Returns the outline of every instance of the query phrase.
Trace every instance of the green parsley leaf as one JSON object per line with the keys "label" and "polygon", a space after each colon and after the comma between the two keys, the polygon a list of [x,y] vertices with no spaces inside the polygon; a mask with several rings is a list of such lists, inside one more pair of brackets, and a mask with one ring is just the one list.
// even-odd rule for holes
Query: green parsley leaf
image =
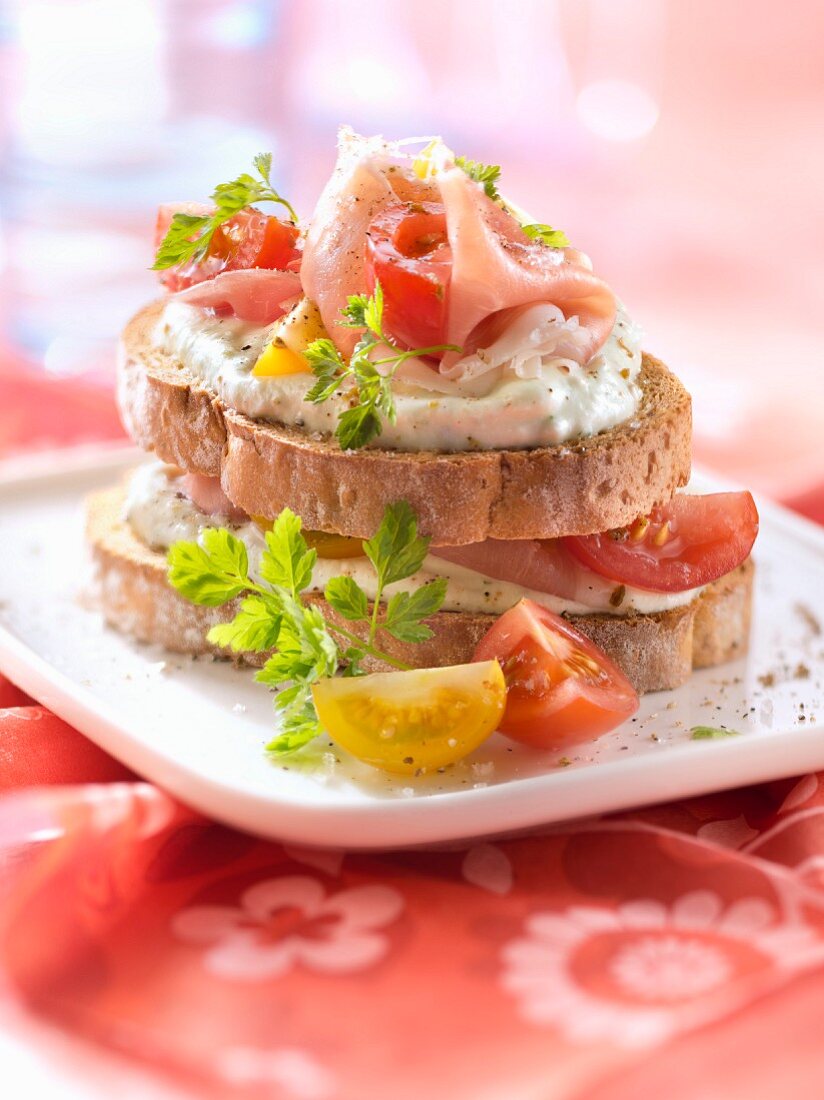
{"label": "green parsley leaf", "polygon": [[358,648],[353,646],[345,650],[342,655],[342,659],[345,663],[342,674],[345,677],[353,677],[365,675],[364,671],[361,664],[363,657],[363,652]]}
{"label": "green parsley leaf", "polygon": [[332,396],[340,387],[348,373],[347,366],[331,339],[324,338],[315,341],[309,345],[303,353],[317,380],[314,386],[305,394],[305,400],[315,403],[322,403]]}
{"label": "green parsley leaf", "polygon": [[550,226],[542,223],[536,223],[521,226],[522,230],[530,239],[534,239],[549,247],[556,248],[563,248],[569,246],[570,242],[566,235],[563,231],[554,229]]}
{"label": "green parsley leaf", "polygon": [[371,404],[358,406],[347,410],[340,415],[336,435],[343,450],[357,449],[362,447],[381,434],[382,424],[377,409]]}
{"label": "green parsley leaf", "polygon": [[[271,188],[271,182],[270,177],[272,165],[272,153],[268,152],[255,155],[253,163],[260,176],[267,186]],[[297,219],[292,212],[292,220],[297,222]]]}
{"label": "green parsley leaf", "polygon": [[347,328],[365,328],[375,337],[380,340],[384,339],[383,327],[384,295],[380,282],[376,282],[372,296],[361,294],[349,296],[346,306],[340,311],[345,319],[341,324]]}
{"label": "green parsley leaf", "polygon": [[276,709],[281,710],[288,710],[294,703],[302,701],[305,697],[305,691],[306,685],[302,683],[295,683],[287,688],[281,688],[275,697],[274,702]]}
{"label": "green parsley leaf", "polygon": [[690,740],[720,739],[740,735],[738,731],[722,728],[698,725],[691,728],[690,735]]}
{"label": "green parsley leaf", "polygon": [[368,603],[366,595],[354,579],[348,576],[338,576],[330,579],[325,588],[324,595],[328,603],[346,619],[352,621],[362,621],[368,619]]}
{"label": "green parsley leaf", "polygon": [[355,349],[351,365],[360,397],[372,404],[387,416],[391,423],[395,423],[396,413],[391,388],[391,374],[384,374],[378,369],[378,365],[363,354],[360,342]]}
{"label": "green parsley leaf", "polygon": [[424,641],[433,636],[433,632],[422,620],[436,613],[442,605],[445,597],[448,583],[446,578],[437,578],[411,593],[401,592],[392,596],[388,602],[386,612],[380,627],[402,642],[417,643]]}
{"label": "green parsley leaf", "polygon": [[278,756],[289,754],[305,746],[323,732],[316,713],[309,685],[299,684],[280,693],[275,700],[288,697],[280,734],[266,745],[266,751]]}
{"label": "green parsley leaf", "polygon": [[271,585],[285,589],[294,597],[310,584],[318,552],[309,549],[301,532],[301,520],[287,507],[280,514],[269,531],[265,534],[266,548],[261,559],[260,569],[262,577]]}
{"label": "green parsley leaf", "polygon": [[368,298],[363,311],[363,320],[367,329],[379,339],[383,339],[383,328],[384,294],[380,282],[376,282],[372,296]]}
{"label": "green parsley leaf", "polygon": [[497,186],[501,173],[501,168],[497,165],[486,165],[480,162],[472,160],[459,155],[455,160],[456,166],[460,168],[473,180],[482,185],[487,196],[494,201],[498,201],[500,197]]}
{"label": "green parsley leaf", "polygon": [[200,216],[177,212],[173,216],[165,236],[158,248],[152,270],[161,270],[175,265],[189,259],[196,261],[202,259],[206,252],[214,231],[211,227],[212,216]]}
{"label": "green parsley leaf", "polygon": [[278,642],[279,651],[284,651],[287,647],[294,657],[296,666],[301,672],[301,678],[312,681],[334,675],[339,664],[339,652],[325,619],[318,607],[312,604],[304,605],[299,598],[293,599],[287,596],[284,600],[284,617]]}
{"label": "green parsley leaf", "polygon": [[366,314],[369,298],[367,294],[358,294],[348,296],[347,305],[341,311],[345,321],[340,322],[344,327],[355,328],[367,328],[368,324],[366,318]]}
{"label": "green parsley leaf", "polygon": [[417,536],[417,518],[407,501],[400,501],[388,506],[378,530],[373,538],[364,542],[364,551],[376,570],[380,588],[410,576],[419,570],[428,552],[430,539]]}
{"label": "green parsley leaf", "polygon": [[272,156],[268,153],[255,156],[254,163],[259,179],[245,172],[233,180],[216,186],[212,195],[214,211],[207,215],[192,215],[178,212],[173,215],[169,228],[157,251],[152,270],[163,270],[183,263],[201,261],[207,254],[216,230],[247,207],[262,202],[272,202],[284,206],[293,222],[297,223],[297,216],[291,204],[276,191],[270,180]]}
{"label": "green parsley leaf", "polygon": [[[307,393],[304,399],[318,404],[327,400],[349,381],[358,401],[339,415],[336,436],[342,449],[356,449],[364,446],[378,436],[383,428],[382,417],[391,424],[396,423],[396,410],[392,390],[392,381],[397,368],[409,358],[448,350],[461,351],[454,345],[442,345],[399,351],[390,336],[383,331],[384,295],[379,281],[370,297],[362,294],[350,296],[342,313],[345,319],[341,323],[346,327],[364,329],[364,333],[358,341],[347,365],[330,339],[318,340],[309,345],[304,354],[317,380]],[[372,352],[384,345],[394,353],[374,360]],[[343,391],[349,396],[351,389]]]}
{"label": "green parsley leaf", "polygon": [[277,646],[281,623],[280,607],[276,597],[252,595],[245,598],[235,618],[231,622],[214,625],[209,631],[207,637],[209,643],[230,649],[235,652],[249,651],[254,652],[264,652]]}
{"label": "green parsley leaf", "polygon": [[249,587],[247,551],[245,545],[227,530],[210,528],[203,531],[201,538],[202,543],[179,541],[171,546],[167,555],[169,583],[189,601],[202,606],[219,606],[235,598]]}
{"label": "green parsley leaf", "polygon": [[320,612],[314,606],[306,607],[287,596],[278,641],[278,648],[256,675],[255,680],[278,688],[291,679],[292,685],[283,689],[274,697],[275,707],[283,713],[282,734],[267,746],[268,750],[278,754],[293,751],[315,738],[321,731],[311,694],[311,684],[322,678],[335,675],[339,662],[338,649]]}
{"label": "green parsley leaf", "polygon": [[[290,638],[282,626],[282,632],[278,640],[278,650],[271,655],[263,666],[255,672],[254,678],[258,682],[277,689],[292,679],[302,680],[308,677],[313,669],[311,660],[302,659],[302,650],[297,638]],[[275,706],[279,708],[286,704],[283,698],[284,692],[275,697]]]}

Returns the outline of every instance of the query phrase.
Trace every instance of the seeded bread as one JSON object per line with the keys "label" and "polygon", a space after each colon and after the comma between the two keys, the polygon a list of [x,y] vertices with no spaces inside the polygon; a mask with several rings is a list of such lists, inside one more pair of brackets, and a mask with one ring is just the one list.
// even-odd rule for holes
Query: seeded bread
{"label": "seeded bread", "polygon": [[420,529],[438,545],[460,545],[489,538],[518,539],[594,533],[625,525],[665,501],[690,478],[691,401],[682,384],[660,361],[645,353],[640,379],[644,397],[634,421],[574,443],[526,450],[451,453],[380,450],[341,451],[334,438],[309,435],[293,427],[248,418],[227,407],[174,359],[153,347],[152,333],[164,303],[158,301],[138,313],[125,329],[119,353],[118,396],[123,422],[135,441],[167,462],[194,473],[220,478],[228,498],[250,514],[274,517],[287,505],[300,515],[308,528],[365,538],[375,533],[388,503],[405,498],[418,515]]}
{"label": "seeded bread", "polygon": [[[754,567],[750,559],[732,573],[709,586],[701,596],[687,606],[656,614],[621,617],[598,614],[570,617],[571,622],[590,637],[617,662],[640,693],[680,686],[694,668],[720,664],[747,652]],[[103,614],[110,624],[144,641],[155,642],[172,651],[196,655],[216,653],[204,637],[211,626],[232,617],[236,607],[204,608],[189,604],[167,584],[165,557],[142,544],[123,520],[124,491],[119,488],[95,494],[88,503],[87,535],[94,568],[96,593]],[[494,615],[442,611],[428,620],[435,636],[423,645],[411,646],[389,638],[383,640],[389,654],[422,668],[468,662],[476,645],[496,619]],[[315,599],[333,623],[337,616],[319,595]],[[245,663],[261,664],[263,657],[250,653]],[[347,624],[355,632],[360,624]],[[374,662],[373,671],[384,667]]]}

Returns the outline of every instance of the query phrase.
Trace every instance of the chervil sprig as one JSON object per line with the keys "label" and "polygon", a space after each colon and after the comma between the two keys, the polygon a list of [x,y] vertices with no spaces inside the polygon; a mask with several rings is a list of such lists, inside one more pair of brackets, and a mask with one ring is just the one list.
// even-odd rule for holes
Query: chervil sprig
{"label": "chervil sprig", "polygon": [[[459,155],[455,160],[456,166],[460,168],[473,180],[482,185],[487,196],[517,217],[517,210],[506,202],[501,195],[497,186],[500,179],[501,169],[499,165],[486,165]],[[529,238],[553,248],[567,247],[570,243],[565,233],[543,223],[522,224],[521,229]]]}
{"label": "chervil sprig", "polygon": [[460,168],[473,180],[482,185],[487,196],[494,201],[500,201],[501,197],[497,187],[501,172],[500,165],[486,165],[480,162],[472,160],[463,156],[456,156],[455,161],[456,166]]}
{"label": "chervil sprig", "polygon": [[[380,434],[383,426],[382,417],[392,424],[396,423],[396,412],[391,383],[398,368],[409,358],[447,351],[461,351],[456,345],[444,344],[405,350],[400,350],[383,328],[384,299],[382,287],[378,281],[372,295],[354,295],[349,297],[343,313],[345,327],[366,330],[355,346],[348,364],[330,339],[320,339],[310,344],[304,354],[317,381],[306,395],[306,400],[318,404],[327,400],[349,380],[353,380],[358,402],[340,415],[335,433],[343,449],[356,449],[362,447]],[[372,352],[380,345],[386,345],[394,354],[372,359]]]}
{"label": "chervil sprig", "polygon": [[254,165],[259,177],[244,173],[231,181],[217,185],[211,197],[215,208],[212,214],[204,215],[192,215],[179,212],[174,214],[166,234],[157,251],[152,270],[161,270],[190,261],[199,261],[206,256],[216,230],[227,221],[246,208],[260,202],[272,202],[285,206],[293,223],[298,221],[294,208],[273,186],[270,178],[273,155],[266,153],[254,157]]}
{"label": "chervil sprig", "polygon": [[[281,733],[266,747],[277,755],[298,749],[321,732],[310,689],[317,680],[334,675],[343,664],[347,675],[361,675],[363,658],[371,656],[402,670],[411,667],[379,648],[382,632],[405,642],[418,643],[433,635],[423,620],[441,608],[448,584],[444,578],[436,578],[411,592],[397,592],[384,604],[384,588],[418,572],[428,551],[429,539],[418,536],[416,516],[406,501],[388,506],[377,532],[363,547],[377,577],[373,604],[351,575],[334,577],[327,582],[323,595],[340,620],[331,621],[303,593],[310,588],[317,557],[301,533],[301,519],[285,508],[266,535],[259,567],[261,582],[250,576],[246,545],[226,529],[204,529],[200,542],[177,542],[168,550],[168,581],[189,601],[211,608],[244,597],[232,621],[213,626],[207,636],[212,644],[238,652],[272,653],[255,677],[260,682],[280,689],[274,703],[282,713]],[[365,638],[342,623],[364,623]]]}
{"label": "chervil sprig", "polygon": [[537,240],[541,243],[549,247],[556,248],[563,248],[569,246],[570,242],[566,235],[563,231],[555,229],[548,225],[541,223],[521,225],[522,230],[530,239]]}

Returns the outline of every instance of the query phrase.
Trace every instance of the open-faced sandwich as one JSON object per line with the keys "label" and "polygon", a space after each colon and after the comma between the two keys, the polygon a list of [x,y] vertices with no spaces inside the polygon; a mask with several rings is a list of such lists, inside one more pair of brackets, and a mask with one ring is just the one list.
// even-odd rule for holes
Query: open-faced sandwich
{"label": "open-faced sandwich", "polygon": [[[599,735],[633,714],[638,693],[676,687],[696,668],[722,663],[746,650],[758,515],[747,492],[698,495],[681,492],[690,474],[691,408],[689,394],[664,364],[641,349],[642,333],[584,255],[558,230],[529,218],[499,192],[499,169],[456,156],[443,142],[388,142],[342,130],[335,171],[305,226],[270,183],[271,157],[257,157],[254,172],[215,188],[212,205],[179,204],[159,210],[156,268],[167,294],[138,313],[123,333],[118,379],[121,414],[132,437],[160,460],[137,470],[128,483],[90,500],[88,534],[109,622],[181,653],[225,653],[259,667],[258,679],[277,688],[284,725],[275,750],[294,749],[323,729],[365,759],[404,772],[444,765],[465,754],[496,728],[536,745],[558,745]],[[283,218],[258,208],[279,203]]]}

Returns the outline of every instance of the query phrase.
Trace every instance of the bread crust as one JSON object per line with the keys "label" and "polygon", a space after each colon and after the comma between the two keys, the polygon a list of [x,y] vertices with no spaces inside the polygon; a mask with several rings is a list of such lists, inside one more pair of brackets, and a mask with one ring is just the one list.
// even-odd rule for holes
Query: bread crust
{"label": "bread crust", "polygon": [[[754,566],[750,558],[733,572],[712,584],[690,605],[655,614],[635,614],[623,617],[599,614],[569,616],[569,621],[587,635],[620,666],[639,693],[674,688],[686,681],[692,669],[717,665],[746,652],[750,622]],[[178,653],[227,655],[206,642],[206,633],[213,624],[226,621],[236,612],[236,603],[213,609],[193,606],[167,584],[165,557],[140,543],[123,519],[124,492],[119,488],[98,493],[89,499],[87,513],[87,536],[95,572],[95,585],[103,616],[114,627]],[[470,660],[476,645],[497,618],[493,615],[442,611],[427,621],[435,633],[430,640],[414,647],[388,637],[383,640],[388,653],[418,667],[458,664]],[[312,597],[333,624],[337,614],[320,596]],[[265,658],[257,653],[240,656],[239,661],[259,666]],[[371,671],[385,669],[383,663],[366,662]],[[348,628],[357,632],[360,624],[347,623]]]}
{"label": "bread crust", "polygon": [[502,539],[546,538],[600,532],[627,524],[669,498],[690,478],[691,404],[689,394],[664,364],[645,352],[641,374],[642,401],[635,420],[586,439],[535,449],[467,452],[408,452],[373,449],[343,452],[333,438],[311,436],[295,428],[252,419],[226,407],[176,360],[152,347],[152,333],[164,303],[155,301],[129,322],[121,340],[118,368],[118,400],[124,424],[139,446],[188,471],[220,478],[228,498],[251,515],[276,516],[286,505],[300,515],[308,528],[364,538],[372,536],[389,502],[406,499],[418,515],[420,531],[432,537],[434,545],[462,545],[492,537]]}

